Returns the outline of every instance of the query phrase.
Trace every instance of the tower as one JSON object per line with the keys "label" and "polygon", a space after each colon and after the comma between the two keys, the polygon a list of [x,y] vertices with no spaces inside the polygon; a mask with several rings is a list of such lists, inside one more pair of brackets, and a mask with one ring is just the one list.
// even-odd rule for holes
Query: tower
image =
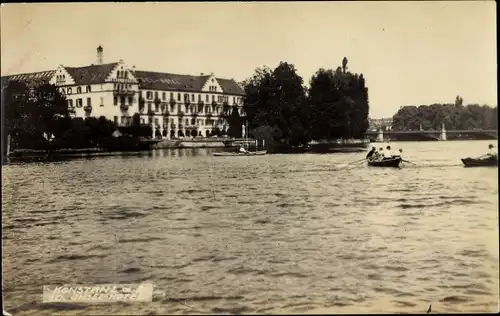
{"label": "tower", "polygon": [[102,65],[103,61],[103,50],[102,46],[98,46],[97,51],[97,63],[98,65]]}

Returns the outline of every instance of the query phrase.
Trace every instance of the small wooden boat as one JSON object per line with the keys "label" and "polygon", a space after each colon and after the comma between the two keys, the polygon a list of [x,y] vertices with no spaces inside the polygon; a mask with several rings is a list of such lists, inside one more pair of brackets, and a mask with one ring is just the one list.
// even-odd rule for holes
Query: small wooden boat
{"label": "small wooden boat", "polygon": [[267,151],[268,150],[262,150],[264,151],[245,152],[219,152],[213,153],[213,156],[259,156],[266,155]]}
{"label": "small wooden boat", "polygon": [[498,164],[498,158],[495,156],[490,156],[486,158],[469,158],[471,157],[461,159],[465,167],[478,167],[493,166],[497,166]]}
{"label": "small wooden boat", "polygon": [[395,156],[390,158],[385,158],[381,160],[373,160],[369,159],[367,160],[368,164],[368,166],[377,167],[399,167],[400,163],[402,162],[402,158],[399,156]]}

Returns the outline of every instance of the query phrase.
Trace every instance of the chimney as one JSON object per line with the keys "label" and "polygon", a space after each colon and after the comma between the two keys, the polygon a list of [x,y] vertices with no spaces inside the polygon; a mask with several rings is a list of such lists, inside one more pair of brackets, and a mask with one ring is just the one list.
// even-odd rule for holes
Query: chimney
{"label": "chimney", "polygon": [[102,65],[103,61],[103,50],[102,46],[98,46],[97,51],[97,63],[98,65]]}

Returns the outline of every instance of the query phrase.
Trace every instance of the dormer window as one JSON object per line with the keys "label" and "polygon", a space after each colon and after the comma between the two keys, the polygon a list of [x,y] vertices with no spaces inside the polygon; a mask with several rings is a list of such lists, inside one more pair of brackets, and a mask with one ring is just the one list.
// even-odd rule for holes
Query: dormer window
{"label": "dormer window", "polygon": [[91,86],[89,85],[87,85],[86,90],[87,94],[89,92],[91,92]]}

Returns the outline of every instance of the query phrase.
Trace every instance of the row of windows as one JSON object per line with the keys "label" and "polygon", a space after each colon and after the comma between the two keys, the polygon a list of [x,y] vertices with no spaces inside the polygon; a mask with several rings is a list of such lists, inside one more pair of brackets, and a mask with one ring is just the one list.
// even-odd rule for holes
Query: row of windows
{"label": "row of windows", "polygon": [[[68,107],[72,108],[74,104],[77,108],[79,108],[83,106],[83,98],[79,98],[74,100],[75,101],[74,103],[72,99],[68,99],[67,101],[68,103]],[[86,97],[86,104],[87,106],[91,106],[92,104],[92,98],[88,97],[87,99]],[[104,105],[103,101],[103,97],[99,98],[101,99],[100,106],[103,107]]]}
{"label": "row of windows", "polygon": [[128,72],[126,71],[119,71],[121,70],[117,71],[117,78],[122,78],[127,79],[128,77]]}
{"label": "row of windows", "polygon": [[[208,119],[207,120],[199,119],[187,119],[181,120],[183,119],[174,120],[172,117],[170,120],[164,119],[162,124],[167,127],[170,122],[170,127],[175,124],[182,124],[194,126],[213,126],[216,121]],[[114,122],[118,124],[119,123],[123,125],[127,125],[131,124],[132,120],[132,116],[121,116],[119,122],[118,116],[114,116]],[[160,123],[159,119],[155,117],[154,121],[155,125],[159,125]],[[153,123],[153,119],[148,117],[148,123],[151,124]],[[145,124],[146,120],[143,118],[141,118],[141,124]]]}
{"label": "row of windows", "polygon": [[[71,95],[72,93],[72,88],[70,87],[69,89],[68,87],[66,91],[64,88],[60,88],[60,92],[63,94]],[[82,87],[77,87],[76,89],[76,93],[79,94],[83,93],[82,92]],[[88,85],[86,87],[86,93],[90,93],[91,91],[91,87],[92,86]]]}
{"label": "row of windows", "polygon": [[129,97],[122,96],[118,97],[119,96],[114,96],[114,105],[116,106],[118,105],[118,101],[120,101],[119,105],[120,104],[127,104],[126,101],[128,101],[128,105],[132,105],[134,102],[135,101],[133,97],[129,96]]}
{"label": "row of windows", "polygon": [[[188,94],[190,93],[185,93],[182,95],[181,93],[177,93],[177,101],[181,101],[183,95],[184,101],[196,102],[195,93]],[[233,104],[240,103],[242,102],[242,97],[233,96],[232,98]],[[146,91],[146,100],[153,100],[153,91]],[[229,102],[229,96],[218,96],[219,102]],[[166,92],[162,92],[162,96],[161,100],[165,101],[167,100],[166,96]],[[154,99],[159,99],[159,92],[155,90],[154,95]],[[173,92],[170,91],[169,100],[175,100]],[[210,102],[210,95],[206,94],[204,102]],[[198,94],[198,101],[202,101],[202,94]],[[211,95],[211,101],[215,101],[215,95]],[[142,97],[142,91],[139,91],[139,96]]]}
{"label": "row of windows", "polygon": [[[205,110],[205,113],[210,113],[214,112],[217,114],[221,113],[225,110],[224,109],[223,107],[219,106],[214,107],[210,105],[206,105],[200,109],[199,109],[197,105],[193,106],[184,105],[185,111],[187,113],[203,113]],[[177,106],[173,105],[169,105],[169,107],[168,108],[170,112],[174,112],[177,107],[177,112],[181,112],[182,111],[182,107],[179,103]],[[159,112],[161,107],[157,104],[155,104],[154,107],[154,112]],[[152,112],[153,108],[153,104],[149,103],[147,108],[148,112]],[[232,111],[231,109],[228,111]],[[242,109],[239,110],[242,111]]]}

